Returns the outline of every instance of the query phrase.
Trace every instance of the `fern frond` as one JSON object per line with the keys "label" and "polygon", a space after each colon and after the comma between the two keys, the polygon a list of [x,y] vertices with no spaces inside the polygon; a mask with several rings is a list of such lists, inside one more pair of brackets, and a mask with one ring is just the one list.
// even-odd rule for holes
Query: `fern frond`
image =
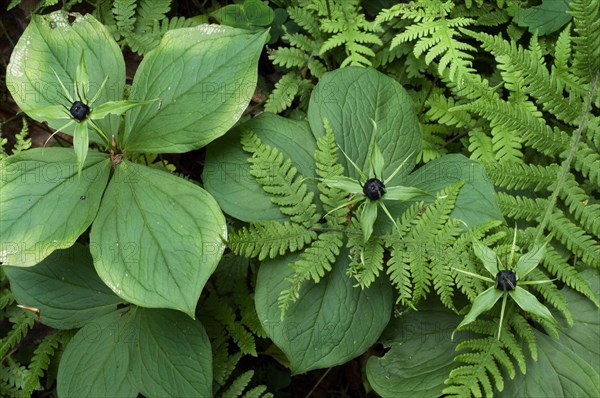
{"label": "fern frond", "polygon": [[475,22],[474,19],[458,17],[459,18],[447,19],[443,18],[435,20],[430,20],[410,25],[403,32],[399,34],[392,40],[391,49],[404,42],[418,40],[414,47],[414,56],[418,58],[426,52],[425,61],[428,65],[435,59],[441,56],[438,62],[438,72],[441,76],[448,67],[449,80],[460,81],[462,76],[473,72],[472,65],[473,56],[465,51],[476,51],[476,48],[464,42],[457,41],[454,37],[459,34],[457,28],[471,25]]}
{"label": "fern frond", "polygon": [[229,236],[228,241],[228,245],[233,252],[244,257],[256,257],[260,260],[267,258],[273,258],[279,255],[300,250],[305,246],[317,238],[316,232],[310,230],[301,224],[286,222],[282,223],[275,221],[264,221],[254,223],[234,231]]}
{"label": "fern frond", "polygon": [[575,27],[575,31],[579,34],[573,38],[574,45],[574,59],[573,66],[577,73],[585,83],[591,82],[594,76],[600,69],[600,31],[599,2],[592,0],[572,0],[569,6],[571,10],[567,11],[573,16],[573,20]]}
{"label": "fern frond", "polygon": [[273,51],[269,55],[269,59],[271,59],[275,65],[277,65],[288,68],[298,67],[302,67],[308,62],[309,58],[309,54],[302,50],[298,48],[292,47],[283,47]]}
{"label": "fern frond", "polygon": [[298,299],[300,295],[300,290],[305,281],[312,279],[317,284],[326,272],[330,272],[332,264],[336,261],[343,243],[343,236],[341,232],[329,231],[319,234],[317,239],[306,249],[301,254],[299,259],[294,263],[290,265],[294,271],[294,274],[286,279],[290,286],[279,294],[278,302],[282,319],[290,305]]}
{"label": "fern frond", "polygon": [[529,221],[535,220],[542,215],[545,209],[548,204],[548,200],[539,198],[535,199],[522,196],[508,194],[503,192],[498,192],[497,195],[499,206],[503,214],[507,217],[515,219],[521,219]]}
{"label": "fern frond", "polygon": [[496,156],[496,160],[501,163],[506,162],[513,162],[521,160],[523,155],[521,151],[521,137],[513,131],[505,129],[501,126],[493,126],[491,130],[492,136],[492,146]]}
{"label": "fern frond", "polygon": [[493,147],[492,140],[481,128],[475,128],[469,132],[469,145],[468,149],[471,154],[470,158],[474,160],[478,160],[485,164],[491,163],[496,161],[496,159]]}
{"label": "fern frond", "polygon": [[[503,326],[500,339],[494,337],[498,324],[492,321],[477,320],[464,328],[488,337],[471,338],[458,344],[456,351],[468,350],[468,352],[455,356],[455,361],[464,363],[463,365],[453,369],[445,383],[448,387],[443,390],[444,394],[460,397],[469,396],[480,397],[484,395],[492,397],[494,388],[502,392],[504,386],[503,371],[512,379],[516,374],[513,359],[517,362],[521,371],[525,372],[525,359],[520,343],[508,326]],[[519,331],[527,333],[523,327]],[[519,317],[514,315],[509,318],[511,319]]]}
{"label": "fern frond", "polygon": [[141,33],[152,27],[155,23],[165,18],[170,9],[171,4],[171,0],[138,0],[136,11],[137,16],[135,23],[134,32]]}
{"label": "fern frond", "polygon": [[572,174],[568,174],[562,186],[559,196],[565,203],[568,207],[569,211],[587,232],[594,236],[600,236],[600,205],[596,203],[590,204],[590,197],[581,187],[577,182]]}
{"label": "fern frond", "polygon": [[265,104],[265,111],[275,113],[279,113],[290,107],[294,99],[300,92],[302,88],[307,85],[306,81],[299,75],[295,72],[292,71],[282,76],[280,80],[276,84],[274,89],[270,94]]}
{"label": "fern frond", "polygon": [[464,110],[475,113],[489,120],[491,124],[504,126],[503,128],[516,134],[523,134],[522,141],[533,148],[546,155],[553,156],[557,156],[565,150],[569,141],[568,135],[564,132],[555,127],[548,126],[542,117],[534,115],[523,104],[508,102],[492,96],[473,101],[469,104],[456,106],[453,110],[456,111]]}
{"label": "fern frond", "polygon": [[308,10],[302,7],[289,7],[287,10],[289,17],[297,24],[305,30],[311,35],[316,38],[320,37],[321,33],[318,18],[315,16]]}
{"label": "fern frond", "polygon": [[351,258],[354,259],[349,266],[347,272],[348,276],[354,278],[357,282],[356,286],[360,286],[362,289],[367,288],[372,284],[383,269],[384,257],[384,250],[383,243],[380,239],[372,238],[363,245],[363,244],[351,247]]}
{"label": "fern frond", "polygon": [[577,225],[566,218],[562,211],[556,209],[550,218],[548,226],[549,230],[554,233],[556,238],[566,245],[568,249],[581,258],[588,265],[596,268],[600,268],[600,245],[597,240],[589,235]]}
{"label": "fern frond", "polygon": [[[551,304],[555,308],[562,313],[570,326],[572,326],[574,321],[572,316],[568,308],[567,302],[564,296],[554,283],[543,283],[541,284],[532,284],[529,290],[534,290],[541,294],[545,301]],[[533,280],[549,280],[548,276],[538,269],[535,269],[527,276]],[[534,318],[538,321],[538,316]]]}
{"label": "fern frond", "polygon": [[223,386],[229,377],[231,375],[242,356],[242,352],[237,352],[233,354],[229,354],[229,346],[223,337],[219,344],[214,341],[212,345],[213,349],[213,383],[217,386]]}
{"label": "fern frond", "polygon": [[28,373],[27,369],[11,356],[8,356],[3,359],[3,364],[0,364],[0,381],[0,390],[6,390],[9,394],[16,390],[17,392],[16,397],[21,397],[23,396],[21,392],[23,385]]}
{"label": "fern frond", "polygon": [[256,349],[256,344],[254,336],[236,319],[236,312],[229,302],[222,300],[216,295],[212,295],[205,301],[204,308],[205,314],[211,317],[221,325],[220,330],[225,329],[227,333],[235,342],[239,348],[242,354],[249,354],[253,356],[257,356]]}
{"label": "fern frond", "polygon": [[589,298],[593,302],[600,307],[600,302],[586,280],[576,271],[574,267],[568,264],[564,259],[552,246],[548,245],[546,248],[546,252],[542,261],[542,264],[549,273],[557,278],[568,286]]}
{"label": "fern frond", "polygon": [[502,342],[491,336],[486,338],[470,339],[459,344],[456,348],[457,351],[467,349],[472,352],[457,355],[454,359],[457,362],[462,362],[466,364],[453,369],[445,383],[450,385],[443,390],[443,394],[460,397],[471,396],[482,397],[484,392],[486,396],[493,396],[493,388],[489,376],[491,375],[495,382],[495,387],[502,392],[504,385],[503,378],[495,358],[505,354],[502,349]]}
{"label": "fern frond", "polygon": [[15,145],[12,151],[12,155],[17,154],[30,148],[32,144],[31,138],[27,138],[29,131],[27,121],[24,116],[22,119],[22,126],[21,130],[15,135],[16,141]]}
{"label": "fern frond", "polygon": [[28,368],[29,372],[23,386],[23,396],[30,396],[34,390],[38,387],[40,378],[49,367],[53,356],[60,343],[61,343],[62,337],[60,332],[53,332],[45,337],[37,346],[34,352]]}
{"label": "fern frond", "polygon": [[159,20],[154,20],[151,25],[142,32],[132,32],[126,35],[127,43],[131,49],[133,51],[141,55],[145,54],[151,50],[159,44],[161,39],[167,31],[180,28],[189,27],[197,25],[199,21],[193,18],[187,19],[183,17],[174,17],[170,19],[166,18]]}
{"label": "fern frond", "polygon": [[0,358],[4,358],[9,351],[16,347],[18,343],[22,340],[27,333],[33,326],[35,322],[35,318],[25,314],[17,317],[13,324],[11,329],[6,336],[0,339]]}
{"label": "fern frond", "polygon": [[[325,135],[317,139],[317,150],[315,154],[316,174],[321,180],[334,177],[343,176],[344,172],[343,166],[339,163],[338,150],[333,132],[328,121],[324,120]],[[345,194],[341,189],[331,187],[327,184],[320,182],[317,185],[320,192],[320,200],[327,215],[325,216],[331,228],[337,228],[345,224],[348,211],[347,207],[338,208],[343,201],[347,198]]]}
{"label": "fern frond", "polygon": [[471,124],[472,120],[471,116],[467,113],[463,112],[453,112],[452,109],[455,105],[455,101],[453,97],[447,97],[440,93],[434,93],[428,98],[426,103],[430,108],[426,113],[430,120],[450,126],[463,127]]}
{"label": "fern frond", "polygon": [[[532,358],[537,362],[537,342],[534,329],[525,318],[521,315],[517,313],[513,313],[507,322],[515,331],[518,336],[526,343]],[[525,367],[520,365],[523,374],[525,372]]]}
{"label": "fern frond", "polygon": [[10,290],[8,289],[4,289],[0,290],[0,310],[4,309],[15,301],[14,296]]}
{"label": "fern frond", "polygon": [[[563,88],[558,82],[556,75],[550,74],[544,64],[543,55],[535,34],[531,40],[530,50],[526,50],[521,47],[507,41],[500,36],[493,36],[483,33],[479,33],[463,30],[463,33],[475,38],[482,42],[483,48],[493,53],[499,62],[506,61],[510,63],[504,65],[503,69],[515,70],[523,76],[523,83],[519,88],[534,97],[543,108],[560,120],[574,126],[580,122],[582,113],[581,108],[582,100],[578,97],[564,97]],[[597,125],[598,123],[592,114],[590,124]]]}
{"label": "fern frond", "polygon": [[248,370],[236,378],[226,390],[222,393],[221,398],[237,398],[241,396],[247,386],[254,375],[254,370]]}
{"label": "fern frond", "polygon": [[119,32],[122,36],[133,31],[136,19],[135,14],[137,3],[138,0],[115,0],[113,6],[113,13],[116,23]]}
{"label": "fern frond", "polygon": [[244,394],[243,398],[274,398],[273,394],[264,392],[267,390],[267,387],[263,385],[260,385],[249,390]]}
{"label": "fern frond", "polygon": [[503,163],[496,162],[492,163],[484,163],[485,168],[488,176],[495,186],[505,188],[511,190],[515,189],[522,190],[532,189],[537,192],[543,189],[547,189],[558,177],[560,166],[556,164],[545,166],[520,162],[509,162]]}
{"label": "fern frond", "polygon": [[[452,300],[453,292],[453,281],[450,274],[449,263],[441,261],[440,252],[452,245],[460,232],[459,224],[449,219],[463,182],[459,182],[438,192],[435,202],[428,205],[420,203],[410,207],[397,222],[398,228],[393,230],[391,235],[385,238],[387,247],[391,247],[391,256],[388,262],[388,272],[391,281],[397,288],[400,294],[398,300],[409,305],[425,297],[433,284],[443,301],[449,308],[453,308]],[[439,262],[435,267],[436,274],[434,281],[432,263]],[[409,300],[406,294],[412,290],[412,296]],[[431,242],[437,242],[436,246],[432,248]]]}
{"label": "fern frond", "polygon": [[405,238],[408,240],[413,240],[416,242],[431,242],[448,221],[461,188],[465,183],[460,181],[452,185],[443,189],[436,194],[436,199],[434,203],[426,207],[425,212],[421,214],[419,220],[414,222],[414,226]]}
{"label": "fern frond", "polygon": [[580,172],[592,182],[596,186],[600,186],[600,154],[598,151],[591,148],[585,143],[580,141],[578,147],[576,155],[575,155],[573,167]]}
{"label": "fern frond", "polygon": [[291,221],[309,228],[315,225],[319,219],[313,199],[314,193],[309,191],[302,178],[289,159],[284,160],[283,155],[278,149],[263,144],[256,134],[246,130],[241,137],[241,142],[244,150],[252,154],[248,161],[251,165],[250,172],[256,180],[271,197],[272,202],[278,206],[282,214],[289,216]]}

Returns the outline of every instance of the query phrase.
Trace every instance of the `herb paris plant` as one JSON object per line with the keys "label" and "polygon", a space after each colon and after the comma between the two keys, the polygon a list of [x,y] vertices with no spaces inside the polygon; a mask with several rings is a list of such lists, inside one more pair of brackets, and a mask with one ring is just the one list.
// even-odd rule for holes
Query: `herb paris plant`
{"label": "herb paris plant", "polygon": [[[59,396],[86,396],[104,390],[103,395],[166,395],[168,390],[182,396],[209,396],[212,392],[211,348],[202,324],[193,319],[200,292],[222,257],[227,231],[224,217],[213,197],[196,184],[158,169],[135,163],[141,153],[183,152],[199,148],[226,132],[238,120],[251,98],[256,82],[256,66],[267,32],[251,33],[232,28],[208,25],[170,31],[153,51],[146,54],[134,76],[130,97],[124,101],[125,67],[121,51],[105,27],[91,17],[58,12],[45,16],[34,16],[15,48],[7,72],[7,84],[18,106],[33,118],[74,136],[75,148],[46,148],[29,150],[0,160],[0,263],[15,267],[8,273],[11,285],[28,287],[52,285],[58,296],[47,293],[35,298],[43,321],[57,328],[83,327],[66,349],[58,373]],[[89,249],[72,245],[91,224]],[[169,343],[173,335],[165,327],[178,324],[175,339],[188,345],[174,346]],[[74,264],[87,268],[77,275],[59,267]],[[176,376],[169,382],[156,382],[165,369]],[[95,327],[103,331],[97,339],[87,338]],[[19,300],[26,305],[33,303],[31,297],[21,293]],[[97,82],[98,88],[91,102],[86,97]],[[116,307],[115,302],[152,308]],[[107,372],[113,375],[109,386],[104,383]],[[66,87],[73,87],[78,97],[71,96]],[[158,362],[155,352],[166,353]],[[95,148],[88,149],[87,136]],[[191,356],[186,347],[193,347]]]}

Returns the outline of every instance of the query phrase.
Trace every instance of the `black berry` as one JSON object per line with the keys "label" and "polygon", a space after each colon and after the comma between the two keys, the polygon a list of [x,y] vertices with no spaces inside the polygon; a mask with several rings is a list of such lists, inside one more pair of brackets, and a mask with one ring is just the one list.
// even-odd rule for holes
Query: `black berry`
{"label": "black berry", "polygon": [[383,183],[379,180],[375,178],[367,180],[363,187],[363,192],[368,199],[372,200],[376,200],[380,198],[384,195],[385,191],[385,187]]}
{"label": "black berry", "polygon": [[514,272],[510,270],[502,270],[497,273],[496,278],[495,287],[500,290],[505,291],[510,291],[515,288],[517,284],[516,280],[516,276]]}
{"label": "black berry", "polygon": [[81,121],[85,119],[89,112],[89,106],[79,101],[75,101],[72,105],[70,109],[70,114],[77,120]]}

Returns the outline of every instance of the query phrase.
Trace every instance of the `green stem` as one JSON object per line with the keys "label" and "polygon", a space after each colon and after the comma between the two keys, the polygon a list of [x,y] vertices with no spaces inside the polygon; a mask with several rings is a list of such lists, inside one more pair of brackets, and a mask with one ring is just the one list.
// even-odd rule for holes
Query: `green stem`
{"label": "green stem", "polygon": [[549,203],[541,223],[539,224],[536,236],[534,240],[534,245],[538,243],[544,234],[544,230],[549,221],[552,214],[559,194],[565,181],[567,175],[570,169],[571,164],[576,154],[578,145],[592,105],[599,72],[597,72],[593,79],[586,106],[584,113],[576,133],[568,156],[563,163],[562,171],[556,185],[556,187],[550,198]]}

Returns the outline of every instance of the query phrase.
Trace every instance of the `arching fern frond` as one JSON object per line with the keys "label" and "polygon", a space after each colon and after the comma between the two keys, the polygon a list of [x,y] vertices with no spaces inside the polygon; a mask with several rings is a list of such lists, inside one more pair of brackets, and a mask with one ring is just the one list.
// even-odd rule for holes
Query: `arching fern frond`
{"label": "arching fern frond", "polygon": [[574,50],[574,61],[573,65],[577,73],[585,83],[589,83],[600,69],[600,31],[599,0],[573,0],[570,4],[570,8],[569,12],[573,17],[575,31],[579,34],[572,39],[575,45]]}
{"label": "arching fern frond", "polygon": [[294,274],[285,280],[291,285],[286,289],[282,291],[278,299],[278,303],[281,313],[281,318],[283,319],[290,305],[300,297],[300,290],[305,281],[312,280],[317,284],[325,273],[331,271],[331,266],[335,262],[343,244],[343,233],[335,231],[329,231],[320,234],[316,240],[307,248],[301,254],[299,259],[290,265],[294,271]]}
{"label": "arching fern frond", "polygon": [[491,179],[495,186],[505,188],[511,190],[523,190],[532,189],[535,191],[546,189],[557,179],[560,167],[556,164],[545,166],[520,162],[505,162],[501,163],[484,163],[487,175]]}
{"label": "arching fern frond", "polygon": [[37,346],[34,352],[28,368],[28,373],[23,386],[23,396],[30,396],[34,390],[38,387],[40,378],[43,376],[50,366],[51,360],[55,353],[55,351],[62,342],[64,338],[61,332],[53,332],[45,337]]}
{"label": "arching fern frond", "polygon": [[565,203],[569,211],[573,216],[581,225],[588,232],[595,236],[600,236],[600,204],[596,203],[590,203],[593,199],[581,187],[577,182],[572,174],[568,174],[560,192],[559,196]]}
{"label": "arching fern frond", "polygon": [[369,59],[376,55],[368,45],[382,45],[381,39],[373,32],[379,32],[381,29],[378,24],[367,21],[365,16],[358,7],[358,1],[331,2],[331,14],[321,20],[321,30],[332,35],[322,45],[318,52],[322,55],[337,47],[343,47],[347,56],[341,63],[341,68],[348,65],[365,66],[371,66],[371,62]]}
{"label": "arching fern frond", "polygon": [[286,222],[282,223],[275,221],[264,221],[250,224],[249,226],[240,228],[229,235],[228,242],[229,246],[234,253],[247,257],[258,257],[259,261],[268,258],[273,258],[277,256],[303,249],[308,244],[314,240],[317,236],[316,232],[310,230],[301,224]]}
{"label": "arching fern frond", "polygon": [[26,314],[23,314],[18,316],[13,324],[11,329],[6,336],[0,339],[0,358],[4,358],[8,352],[14,348],[23,338],[27,333],[33,326],[36,319]]}
{"label": "arching fern frond", "polygon": [[588,265],[598,268],[600,267],[600,245],[596,239],[589,235],[580,227],[566,218],[562,211],[556,209],[551,216],[548,227],[555,235],[555,237],[565,244],[569,250],[570,250],[578,256]]}
{"label": "arching fern frond", "polygon": [[502,192],[498,192],[497,194],[499,206],[504,215],[511,218],[519,220],[520,219],[528,221],[537,220],[543,213],[548,204],[548,200],[540,198],[534,199],[525,196],[513,195]]}
{"label": "arching fern frond", "polygon": [[428,65],[436,58],[441,57],[438,62],[437,70],[440,75],[448,68],[450,80],[459,81],[462,75],[474,72],[472,65],[473,56],[466,51],[476,51],[476,48],[469,44],[456,40],[454,37],[460,34],[457,28],[471,25],[475,22],[473,19],[460,17],[451,19],[442,18],[413,24],[408,26],[405,31],[397,35],[393,40],[391,44],[391,49],[404,42],[418,40],[414,47],[414,55],[418,58],[425,53],[425,61]]}
{"label": "arching fern frond", "polygon": [[320,192],[320,200],[326,213],[325,217],[328,223],[330,228],[337,228],[346,223],[346,216],[348,212],[348,208],[344,207],[338,208],[346,199],[346,195],[342,190],[332,187],[325,183],[321,182],[324,179],[343,176],[344,172],[344,168],[339,162],[338,149],[335,141],[335,137],[328,121],[324,120],[325,135],[317,139],[317,150],[315,154],[316,172],[317,176],[322,180],[317,185]]}
{"label": "arching fern frond", "polygon": [[319,219],[313,199],[314,193],[309,191],[301,176],[288,158],[284,160],[283,154],[277,149],[264,144],[253,132],[246,131],[242,133],[241,142],[244,150],[252,154],[248,161],[251,165],[250,172],[270,196],[273,203],[278,206],[282,214],[290,216],[292,222],[303,225],[308,228],[313,226]]}
{"label": "arching fern frond", "polygon": [[[446,307],[453,308],[451,300],[453,295],[453,280],[450,276],[450,268],[447,262],[439,262],[440,257],[439,253],[452,245],[460,233],[459,223],[449,219],[463,182],[459,182],[453,185],[443,189],[438,193],[434,203],[426,205],[422,203],[415,204],[408,209],[397,222],[398,229],[393,228],[390,236],[385,237],[386,244],[391,250],[390,258],[387,271],[393,284],[400,293],[398,300],[408,305],[412,305],[426,296],[433,284]],[[432,262],[436,262],[435,275],[433,275]],[[412,296],[409,301],[407,294],[411,290]],[[437,242],[433,248],[431,242]]]}
{"label": "arching fern frond", "polygon": [[[456,356],[454,360],[463,364],[452,370],[447,380],[444,382],[447,386],[442,393],[452,397],[476,396],[474,397],[492,396],[495,388],[501,392],[504,387],[504,376],[502,372],[506,372],[511,379],[515,377],[516,371],[513,361],[517,362],[520,370],[524,373],[525,369],[525,360],[523,351],[518,340],[511,329],[504,326],[499,340],[494,335],[498,327],[497,322],[482,320],[478,320],[465,326],[465,329],[484,335],[479,338],[471,338],[458,344],[456,351],[468,351]],[[514,316],[520,317],[515,312],[508,318],[508,324],[512,325]],[[525,325],[519,322],[520,331],[524,332]]]}

